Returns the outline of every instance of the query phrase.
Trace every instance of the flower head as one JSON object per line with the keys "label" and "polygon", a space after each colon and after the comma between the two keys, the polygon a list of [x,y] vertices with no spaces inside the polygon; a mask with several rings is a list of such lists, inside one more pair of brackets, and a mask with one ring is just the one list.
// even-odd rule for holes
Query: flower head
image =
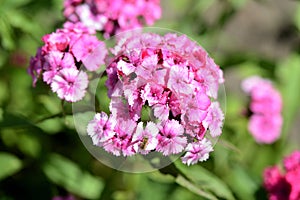
{"label": "flower head", "polygon": [[[201,47],[184,36],[178,36],[174,34],[168,34],[164,36],[150,33],[141,34],[135,33],[126,35],[126,39],[120,39],[117,45],[111,51],[114,56],[110,60],[106,72],[108,77],[106,83],[108,90],[108,95],[111,99],[110,106],[111,117],[118,122],[114,129],[115,135],[102,145],[106,151],[118,156],[130,156],[137,153],[147,154],[153,151],[159,152],[164,156],[186,153],[181,161],[188,165],[207,160],[212,149],[211,143],[205,135],[209,131],[212,137],[220,136],[224,116],[217,100],[218,85],[224,81],[221,70]],[[129,128],[128,123],[135,128]],[[205,76],[200,73],[205,71]]]}
{"label": "flower head", "polygon": [[84,96],[88,82],[88,78],[86,73],[82,71],[78,71],[82,63],[88,71],[95,71],[102,65],[107,54],[107,51],[103,42],[98,40],[94,35],[94,31],[82,25],[80,22],[76,23],[66,22],[62,29],[58,29],[53,33],[45,35],[42,39],[44,45],[38,49],[36,56],[31,58],[30,65],[27,72],[33,77],[33,85],[35,85],[38,79],[42,75],[44,82],[51,86],[52,90],[58,94],[58,97],[67,101],[73,102],[81,100]]}

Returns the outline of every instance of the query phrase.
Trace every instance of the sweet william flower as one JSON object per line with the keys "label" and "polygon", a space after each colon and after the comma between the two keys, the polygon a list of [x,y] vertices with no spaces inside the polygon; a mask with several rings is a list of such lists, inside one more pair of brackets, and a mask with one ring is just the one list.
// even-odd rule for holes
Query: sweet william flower
{"label": "sweet william flower", "polygon": [[160,134],[157,136],[158,140],[158,144],[156,150],[163,153],[163,155],[168,155],[180,153],[185,147],[187,143],[187,139],[183,136],[184,130],[183,126],[176,121],[174,120],[169,120],[171,121],[166,121],[160,128]]}
{"label": "sweet william flower", "polygon": [[[114,128],[115,135],[102,145],[96,145],[117,156],[131,156],[137,154],[147,154],[151,152],[159,152],[164,156],[170,156],[175,154],[183,155],[182,162],[189,165],[204,161],[209,158],[209,153],[213,151],[211,143],[207,137],[208,132],[214,137],[220,136],[224,115],[217,100],[218,85],[223,82],[222,71],[201,47],[184,36],[178,36],[174,34],[167,34],[163,36],[151,33],[135,33],[127,34],[123,39],[120,35],[117,45],[110,50],[114,57],[107,59],[108,63],[106,70],[107,77],[106,85],[108,89],[108,95],[111,100],[109,108],[112,117],[117,121],[116,128],[120,122],[129,122],[134,129],[124,132],[123,125],[118,130]],[[125,125],[127,131],[129,127]]]}
{"label": "sweet william flower", "polygon": [[115,124],[115,120],[111,118],[109,118],[105,112],[100,112],[102,113],[97,113],[94,117],[94,119],[90,121],[88,125],[87,130],[88,135],[92,138],[93,144],[96,145],[100,146],[106,141],[113,137],[115,135],[114,128]]}
{"label": "sweet william flower", "polygon": [[161,17],[160,0],[140,0],[136,1],[116,0],[112,1],[108,0],[94,1],[84,0],[80,1],[68,0],[64,0],[64,15],[68,21],[75,22],[82,22],[86,26],[95,30],[103,32],[105,37],[107,38],[115,34],[128,30],[141,27],[144,25],[153,25],[153,23]]}
{"label": "sweet william flower", "polygon": [[141,122],[139,122],[137,126],[137,128],[132,140],[133,140],[134,146],[135,151],[140,153],[143,154],[148,154],[148,153],[156,148],[158,144],[158,141],[157,136],[159,132],[159,130],[156,125],[152,122],[148,122],[145,128],[143,128],[143,123]]}
{"label": "sweet william flower", "polygon": [[74,102],[80,100],[84,97],[88,83],[88,77],[86,73],[73,68],[64,68],[56,75],[54,77],[52,81],[51,86],[52,91],[57,93],[58,97],[67,101]]}
{"label": "sweet william flower", "polygon": [[264,79],[258,76],[249,77],[242,82],[241,86],[245,93],[249,95],[251,100],[249,108],[251,113],[249,120],[248,129],[250,133],[258,143],[270,144],[274,142],[279,139],[281,133],[282,121],[282,117],[281,113],[282,107],[282,101],[280,93],[275,89],[270,80]]}
{"label": "sweet william flower", "polygon": [[284,169],[286,170],[281,172],[277,166],[275,166],[269,167],[264,170],[264,186],[268,193],[269,197],[270,200],[276,199],[283,200],[285,199],[290,200],[296,200],[300,199],[300,164],[299,159],[300,151],[295,151],[292,153],[284,158]]}
{"label": "sweet william flower", "polygon": [[189,143],[185,149],[186,153],[185,154],[181,159],[184,164],[191,165],[198,163],[199,161],[201,162],[207,160],[209,157],[209,153],[213,151],[212,145],[210,141],[205,138],[197,142]]}
{"label": "sweet william flower", "polygon": [[[38,49],[36,56],[31,58],[28,73],[33,77],[33,87],[41,76],[44,82],[51,86],[52,90],[57,93],[59,98],[68,101],[73,102],[81,100],[84,96],[88,82],[87,75],[84,71],[76,72],[81,68],[82,62],[88,71],[95,71],[102,65],[107,54],[107,51],[104,43],[96,38],[94,31],[86,27],[79,22],[77,23],[66,22],[61,29],[58,29],[53,33],[45,35],[42,39],[44,45]],[[79,77],[74,77],[76,73]]]}

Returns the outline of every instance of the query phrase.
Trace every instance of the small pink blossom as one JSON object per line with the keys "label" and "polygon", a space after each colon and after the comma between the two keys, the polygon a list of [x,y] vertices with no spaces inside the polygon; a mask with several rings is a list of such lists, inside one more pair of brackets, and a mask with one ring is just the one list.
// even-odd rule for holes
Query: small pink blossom
{"label": "small pink blossom", "polygon": [[88,78],[86,73],[82,71],[78,71],[77,69],[71,68],[64,68],[56,75],[55,75],[51,84],[51,90],[52,88],[53,92],[56,92],[59,97],[67,101],[74,102],[81,100],[84,96],[88,85]]}
{"label": "small pink blossom", "polygon": [[222,127],[224,118],[224,115],[222,111],[218,102],[215,102],[211,103],[207,116],[203,122],[204,126],[207,127],[208,127],[211,136],[214,137],[221,135],[222,131]]}
{"label": "small pink blossom", "polygon": [[209,153],[213,151],[212,145],[210,141],[205,138],[204,138],[201,140],[196,142],[190,143],[189,143],[185,149],[186,153],[185,154],[181,159],[184,164],[191,165],[195,164],[200,161],[201,162],[207,160],[209,157]]}
{"label": "small pink blossom", "polygon": [[126,156],[131,156],[135,154],[136,152],[134,149],[132,140],[133,134],[134,133],[136,128],[136,124],[134,121],[130,120],[124,120],[120,121],[117,121],[114,129],[115,135],[110,139],[106,141],[103,145],[105,150],[117,156],[123,155]]}
{"label": "small pink blossom", "polygon": [[142,154],[148,154],[151,150],[155,150],[158,144],[158,140],[157,137],[159,130],[156,125],[156,124],[152,122],[148,122],[144,130],[142,122],[139,122],[137,126],[136,132],[133,136],[133,138],[134,148],[136,152],[140,152]]}
{"label": "small pink blossom", "polygon": [[163,155],[167,155],[180,153],[185,147],[187,143],[187,139],[183,136],[184,130],[183,126],[179,124],[177,120],[173,120],[169,121],[166,121],[165,124],[160,127],[160,133],[158,136],[158,144],[156,150],[163,153]]}
{"label": "small pink blossom", "polygon": [[113,137],[115,133],[113,130],[114,130],[115,122],[115,120],[108,117],[106,113],[102,112],[101,113],[97,113],[94,117],[94,119],[90,121],[87,127],[87,131],[88,135],[92,138],[93,144],[98,146],[102,146],[103,142],[104,142]]}

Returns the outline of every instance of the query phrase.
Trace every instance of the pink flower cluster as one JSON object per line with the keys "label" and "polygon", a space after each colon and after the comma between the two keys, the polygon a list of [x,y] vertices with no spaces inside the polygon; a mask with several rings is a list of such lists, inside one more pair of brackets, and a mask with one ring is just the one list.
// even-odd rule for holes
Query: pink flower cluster
{"label": "pink flower cluster", "polygon": [[282,99],[280,93],[275,89],[270,81],[266,79],[261,78],[257,76],[253,76],[246,79],[242,82],[242,88],[246,93],[250,95],[251,99],[249,108],[251,113],[250,119],[248,127],[249,131],[253,136],[255,140],[259,143],[265,143],[269,144],[274,142],[280,137],[282,124],[282,117],[281,113],[282,107]]}
{"label": "pink flower cluster", "polygon": [[161,17],[160,0],[94,0],[64,0],[64,15],[68,20],[72,22],[76,22],[80,21],[87,26],[95,30],[103,32],[106,38],[117,33],[121,31],[128,30],[141,27],[145,24],[149,25],[153,25],[154,22]]}
{"label": "pink flower cluster", "polygon": [[[208,55],[204,49],[184,36],[178,36],[174,34],[167,34],[163,36],[151,33],[145,33],[135,35],[119,41],[115,48],[111,50],[115,56],[111,61],[106,70],[108,77],[106,84],[111,101],[109,107],[111,112],[109,116],[104,112],[96,114],[93,120],[88,124],[87,131],[92,138],[93,144],[102,147],[107,151],[117,156],[130,156],[138,153],[147,154],[153,151],[161,152],[165,156],[185,152],[182,158],[182,162],[189,165],[208,159],[210,153],[213,149],[209,137],[216,137],[220,135],[224,117],[217,100],[218,86],[224,81],[222,71]],[[145,123],[142,118],[143,111],[147,113],[148,118]]]}
{"label": "pink flower cluster", "polygon": [[272,200],[299,200],[300,198],[300,151],[296,151],[284,159],[284,164],[285,174],[282,174],[277,166],[269,167],[264,171],[264,186],[268,192],[269,194],[269,199]]}
{"label": "pink flower cluster", "polygon": [[84,97],[88,83],[88,77],[87,73],[79,69],[83,64],[88,71],[95,71],[104,63],[104,59],[107,53],[107,52],[104,42],[98,40],[93,30],[86,27],[80,23],[75,23],[65,22],[63,29],[57,29],[56,32],[43,36],[42,41],[44,42],[44,46],[40,47],[37,52],[35,57],[31,57],[28,73],[33,77],[33,84],[34,86],[41,75],[44,82],[51,86],[52,91],[57,93],[58,97],[69,102],[75,102],[80,100]]}

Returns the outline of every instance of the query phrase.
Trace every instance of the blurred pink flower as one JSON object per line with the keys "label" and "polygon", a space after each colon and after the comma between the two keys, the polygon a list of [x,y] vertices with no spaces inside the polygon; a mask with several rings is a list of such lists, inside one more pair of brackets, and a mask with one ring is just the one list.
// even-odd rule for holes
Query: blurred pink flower
{"label": "blurred pink flower", "polygon": [[269,167],[264,170],[264,186],[269,193],[269,200],[288,200],[291,189],[291,188],[290,184],[286,181],[285,177],[280,172],[277,166],[274,167]]}
{"label": "blurred pink flower", "polygon": [[284,158],[284,164],[285,170],[289,171],[294,169],[298,167],[300,167],[300,151],[294,151],[292,154]]}
{"label": "blurred pink flower", "polygon": [[299,200],[300,198],[300,162],[299,158],[300,152],[298,151],[294,151],[293,153],[285,158],[284,159],[285,173],[280,173],[280,172],[277,166],[269,167],[265,169],[264,174],[264,186],[268,192],[269,194],[269,199],[272,200]]}
{"label": "blurred pink flower", "polygon": [[251,115],[249,120],[248,129],[258,143],[264,143],[269,144],[274,142],[280,137],[282,124],[282,117],[281,113],[282,109],[282,101],[280,93],[274,88],[270,80],[264,79],[255,75],[244,80],[241,85],[243,90],[250,96],[251,100],[250,105],[250,109]]}
{"label": "blurred pink flower", "polygon": [[249,121],[248,128],[251,134],[258,143],[264,143],[269,144],[275,142],[280,136],[281,132],[282,120],[282,116],[279,114],[270,115],[272,114],[264,115],[258,114],[254,114],[250,117]]}
{"label": "blurred pink flower", "polygon": [[64,0],[64,15],[68,21],[75,22],[81,22],[86,26],[95,30],[103,32],[105,37],[107,38],[115,34],[123,31],[141,27],[145,25],[153,25],[153,23],[161,17],[160,0],[139,0],[135,1],[121,0],[116,0],[112,1],[106,0],[93,1],[87,0],[76,1],[72,0]]}
{"label": "blurred pink flower", "polygon": [[74,196],[73,195],[69,195],[67,196],[56,196],[51,199],[53,200],[76,200]]}

